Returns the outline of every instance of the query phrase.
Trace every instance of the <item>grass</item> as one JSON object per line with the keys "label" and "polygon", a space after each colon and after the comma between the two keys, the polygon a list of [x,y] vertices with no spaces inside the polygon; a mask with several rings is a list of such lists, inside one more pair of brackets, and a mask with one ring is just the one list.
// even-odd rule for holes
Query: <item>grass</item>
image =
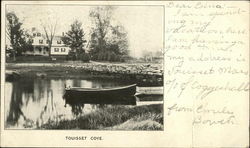
{"label": "grass", "polygon": [[123,123],[122,124],[111,127],[106,128],[106,129],[111,130],[163,130],[163,119],[162,114],[148,113],[142,115],[136,116]]}
{"label": "grass", "polygon": [[75,119],[71,120],[65,120],[57,122],[50,121],[39,128],[44,129],[77,129],[106,130],[163,130],[163,108],[162,104],[155,104],[153,105],[148,105],[131,107],[121,106],[115,106],[99,109],[96,111],[89,114],[79,116]]}
{"label": "grass", "polygon": [[32,56],[17,56],[15,57],[16,59],[14,62],[12,57],[6,57],[6,62],[11,63],[20,63],[18,62],[27,63],[34,63],[32,62],[41,63],[52,63],[53,61],[52,62],[51,57],[47,56],[36,56],[30,55]]}

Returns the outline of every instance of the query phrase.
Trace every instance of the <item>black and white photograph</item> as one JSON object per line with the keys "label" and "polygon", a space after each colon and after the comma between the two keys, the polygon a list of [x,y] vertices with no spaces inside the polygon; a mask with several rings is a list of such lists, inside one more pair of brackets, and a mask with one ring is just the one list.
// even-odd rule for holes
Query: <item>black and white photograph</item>
{"label": "black and white photograph", "polygon": [[83,0],[79,1],[55,0],[26,0],[22,1],[10,0],[2,0],[1,5],[1,42],[0,111],[0,147],[107,147],[135,147],[198,148],[249,147],[249,13],[249,1],[199,1],[123,0]]}
{"label": "black and white photograph", "polygon": [[29,4],[6,4],[5,9],[5,72],[4,95],[4,130],[98,130],[145,131],[164,131],[163,103],[163,85],[164,61],[163,57],[164,39],[164,7],[160,5],[99,5]]}

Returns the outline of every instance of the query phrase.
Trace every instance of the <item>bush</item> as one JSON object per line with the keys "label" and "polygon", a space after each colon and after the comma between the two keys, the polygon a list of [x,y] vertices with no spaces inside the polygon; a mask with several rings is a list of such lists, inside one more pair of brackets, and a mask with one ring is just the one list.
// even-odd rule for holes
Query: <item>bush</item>
{"label": "bush", "polygon": [[67,56],[67,60],[71,60],[75,61],[76,59],[76,53],[72,51],[69,51],[68,55]]}
{"label": "bush", "polygon": [[123,56],[115,54],[115,52],[111,51],[104,51],[94,54],[93,53],[91,59],[93,60],[102,61],[117,62],[125,62],[125,58]]}
{"label": "bush", "polygon": [[90,58],[89,54],[87,53],[83,53],[80,55],[80,59],[84,62],[89,62]]}
{"label": "bush", "polygon": [[73,61],[80,60],[84,62],[89,62],[90,58],[89,54],[84,52],[80,53],[82,54],[77,55],[76,52],[70,51],[69,52],[67,58],[67,60],[72,60]]}

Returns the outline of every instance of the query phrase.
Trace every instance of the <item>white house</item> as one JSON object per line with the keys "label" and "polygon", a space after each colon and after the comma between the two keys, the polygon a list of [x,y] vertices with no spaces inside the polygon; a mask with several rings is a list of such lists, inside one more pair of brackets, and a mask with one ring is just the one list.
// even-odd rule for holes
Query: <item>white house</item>
{"label": "white house", "polygon": [[27,51],[24,53],[27,55],[34,55],[49,56],[49,52],[48,43],[46,39],[45,35],[42,34],[34,28],[32,28],[32,33],[31,31],[32,37],[32,42],[33,50]]}
{"label": "white house", "polygon": [[28,51],[24,54],[29,55],[36,55],[45,56],[49,56],[49,52],[51,56],[66,56],[70,50],[70,48],[65,45],[62,41],[62,36],[54,36],[53,40],[52,41],[51,50],[49,51],[48,44],[48,40],[47,40],[45,35],[40,32],[35,28],[32,28],[32,32],[31,30],[32,36],[32,41],[33,49],[32,51]]}
{"label": "white house", "polygon": [[51,56],[56,55],[60,55],[58,56],[63,55],[68,55],[68,53],[70,50],[70,48],[66,46],[65,47],[65,43],[64,45],[61,39],[63,37],[61,36],[54,36],[52,43],[51,50]]}

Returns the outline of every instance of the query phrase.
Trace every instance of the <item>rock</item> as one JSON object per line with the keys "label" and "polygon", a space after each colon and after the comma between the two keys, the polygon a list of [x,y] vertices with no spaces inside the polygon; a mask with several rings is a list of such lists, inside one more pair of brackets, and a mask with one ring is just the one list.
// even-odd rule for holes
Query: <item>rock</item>
{"label": "rock", "polygon": [[38,77],[44,78],[48,75],[45,73],[36,73],[37,78]]}

